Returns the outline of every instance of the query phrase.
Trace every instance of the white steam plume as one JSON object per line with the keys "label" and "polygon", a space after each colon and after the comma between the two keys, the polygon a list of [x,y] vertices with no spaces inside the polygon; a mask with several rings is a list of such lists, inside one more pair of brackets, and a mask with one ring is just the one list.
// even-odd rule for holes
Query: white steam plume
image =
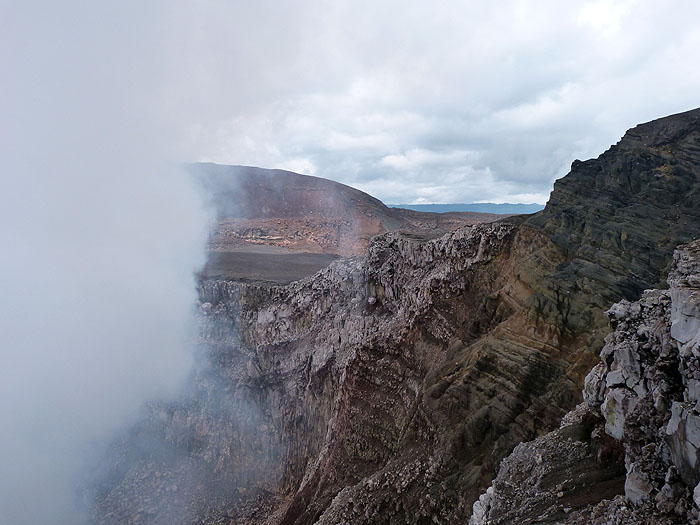
{"label": "white steam plume", "polygon": [[86,457],[136,416],[144,401],[172,395],[191,367],[192,357],[184,340],[194,299],[194,273],[202,263],[207,221],[196,190],[177,164],[181,157],[168,145],[177,141],[176,121],[167,95],[174,59],[164,50],[168,2],[21,2],[0,2],[0,123],[0,158],[2,178],[0,202],[0,524],[80,523],[86,519],[76,499],[76,484]]}

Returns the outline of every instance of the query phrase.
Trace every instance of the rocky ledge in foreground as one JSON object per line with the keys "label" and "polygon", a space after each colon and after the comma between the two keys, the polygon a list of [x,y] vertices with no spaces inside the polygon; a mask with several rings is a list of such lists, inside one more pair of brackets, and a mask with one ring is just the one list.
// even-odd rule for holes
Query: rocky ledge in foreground
{"label": "rocky ledge in foreground", "polygon": [[[647,290],[638,302],[618,302],[607,313],[614,330],[606,339],[599,362],[587,376],[584,391],[585,402],[564,417],[560,429],[532,442],[521,444],[504,460],[492,485],[475,503],[470,525],[511,523],[632,524],[698,523],[700,496],[700,466],[698,456],[700,445],[700,244],[699,240],[680,248],[674,255],[674,266],[668,278],[669,290]],[[624,495],[606,499],[617,483],[624,483]]]}

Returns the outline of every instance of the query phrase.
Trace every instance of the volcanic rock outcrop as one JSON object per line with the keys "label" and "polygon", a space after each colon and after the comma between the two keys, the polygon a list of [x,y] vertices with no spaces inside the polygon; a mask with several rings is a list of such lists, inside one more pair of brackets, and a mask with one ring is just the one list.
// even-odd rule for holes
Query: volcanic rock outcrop
{"label": "volcanic rock outcrop", "polygon": [[[617,303],[607,313],[614,330],[606,339],[599,361],[586,378],[584,393],[585,402],[564,418],[561,429],[529,443],[520,444],[502,463],[498,475],[489,489],[475,504],[470,525],[541,522],[608,524],[620,522],[632,524],[663,523],[698,523],[700,496],[700,469],[697,461],[700,444],[700,247],[699,240],[676,251],[674,267],[668,278],[669,290],[646,290],[639,301]],[[609,492],[607,485],[624,482],[624,498]]]}
{"label": "volcanic rock outcrop", "polygon": [[[644,289],[663,284],[676,246],[696,238],[700,229],[700,109],[638,126],[597,159],[572,164],[572,172],[556,183],[547,208],[538,214],[462,228],[433,239],[393,231],[373,238],[365,256],[338,260],[315,275],[282,287],[203,277],[200,286],[200,344],[208,366],[197,374],[191,396],[177,405],[155,407],[138,432],[148,442],[168,443],[167,454],[157,447],[133,447],[133,434],[121,443],[122,456],[100,486],[96,516],[103,523],[119,522],[114,516],[128,516],[132,523],[165,522],[172,507],[184,523],[421,523],[456,523],[469,521],[474,503],[497,473],[500,462],[518,445],[557,428],[562,417],[580,403],[583,379],[596,362],[609,326],[605,311],[620,299],[637,300]],[[600,423],[589,409],[555,439],[572,439],[570,468],[596,471],[581,482],[597,491],[569,504],[572,509],[623,493],[629,447],[621,448],[604,432],[593,433]],[[691,435],[693,408],[691,399],[675,408],[679,436]],[[558,493],[568,493],[565,480],[553,482]],[[668,444],[671,456],[691,453]],[[545,463],[563,452],[551,450],[542,456]],[[548,500],[536,504],[543,513],[553,504]],[[523,481],[523,492],[536,486]],[[520,470],[517,459],[507,469]],[[684,312],[687,327],[694,317]],[[689,474],[678,467],[679,479]]]}

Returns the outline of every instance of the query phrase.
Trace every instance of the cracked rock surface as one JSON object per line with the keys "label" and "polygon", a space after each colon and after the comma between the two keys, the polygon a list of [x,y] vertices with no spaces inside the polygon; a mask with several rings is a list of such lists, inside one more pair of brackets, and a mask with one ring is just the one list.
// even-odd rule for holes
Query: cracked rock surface
{"label": "cracked rock surface", "polygon": [[[666,290],[647,290],[639,301],[617,303],[607,312],[613,332],[606,337],[599,362],[587,376],[584,389],[585,403],[564,418],[563,428],[535,441],[519,445],[504,461],[492,485],[475,504],[471,524],[526,522],[579,523],[698,523],[699,484],[700,410],[696,381],[700,378],[700,293],[700,241],[694,241],[676,251]],[[622,472],[625,496],[605,495],[602,479],[594,484],[594,498],[573,503],[567,500],[567,490],[581,490],[589,486],[586,479],[575,478],[577,470],[589,460],[585,454],[597,451],[598,461],[590,464],[587,470],[589,476],[603,475],[612,468]],[[566,477],[567,482],[555,487],[548,479]],[[624,461],[610,451],[623,451]],[[590,421],[589,428],[581,428],[582,421]],[[607,458],[600,456],[607,449]]]}

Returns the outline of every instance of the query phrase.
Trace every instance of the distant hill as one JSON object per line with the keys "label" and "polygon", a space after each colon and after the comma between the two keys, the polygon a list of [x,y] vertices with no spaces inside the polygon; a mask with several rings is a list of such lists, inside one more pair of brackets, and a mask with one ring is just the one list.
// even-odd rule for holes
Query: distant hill
{"label": "distant hill", "polygon": [[505,203],[501,204],[491,203],[457,203],[455,204],[388,204],[389,207],[406,209],[424,212],[440,213],[455,212],[473,212],[499,214],[529,214],[537,212],[544,209],[545,205],[539,204]]}
{"label": "distant hill", "polygon": [[[282,255],[289,252],[320,253],[335,256],[363,255],[371,238],[384,232],[395,231],[431,237],[440,235],[463,226],[503,219],[501,215],[473,212],[434,213],[388,207],[379,200],[355,188],[326,179],[287,171],[244,166],[229,166],[210,163],[194,163],[188,167],[200,184],[216,215],[216,221],[209,239],[209,249],[219,252],[247,251],[265,255],[268,260],[272,254]],[[306,258],[304,262],[319,262],[319,258]],[[220,254],[216,261],[226,257]]]}

